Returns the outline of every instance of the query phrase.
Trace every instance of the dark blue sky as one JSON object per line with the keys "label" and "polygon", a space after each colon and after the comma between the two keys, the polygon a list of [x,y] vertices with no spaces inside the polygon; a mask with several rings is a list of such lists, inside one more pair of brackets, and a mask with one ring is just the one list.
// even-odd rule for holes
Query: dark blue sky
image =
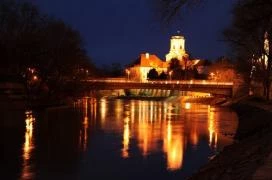
{"label": "dark blue sky", "polygon": [[228,55],[227,46],[224,42],[218,41],[222,38],[221,31],[230,23],[231,17],[231,6],[235,0],[210,0],[206,3],[183,13],[182,19],[175,21],[171,26],[163,27],[155,17],[153,9],[150,6],[150,0],[57,0],[32,0],[43,12],[61,19],[72,26],[80,32],[85,42],[86,49],[96,65],[110,64],[115,62],[119,62],[124,65],[129,63],[138,57],[140,53],[147,52],[157,54],[160,58],[164,59],[169,50],[169,38],[179,29],[186,39],[186,50],[196,58],[209,59],[214,59],[222,55]]}

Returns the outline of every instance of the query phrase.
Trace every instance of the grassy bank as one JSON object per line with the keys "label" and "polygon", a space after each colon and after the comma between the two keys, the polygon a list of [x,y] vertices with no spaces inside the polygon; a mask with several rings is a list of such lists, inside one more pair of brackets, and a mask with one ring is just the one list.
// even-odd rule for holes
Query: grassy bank
{"label": "grassy bank", "polygon": [[[236,140],[234,144],[226,147],[218,155],[191,177],[188,179],[252,179],[252,177],[258,168],[263,165],[272,150],[272,122],[271,124],[272,116],[272,112],[263,109],[261,101],[257,103],[250,100],[245,100],[238,103],[232,105],[232,108],[237,112],[239,119],[239,125],[235,137]],[[260,104],[257,106],[255,105]]]}

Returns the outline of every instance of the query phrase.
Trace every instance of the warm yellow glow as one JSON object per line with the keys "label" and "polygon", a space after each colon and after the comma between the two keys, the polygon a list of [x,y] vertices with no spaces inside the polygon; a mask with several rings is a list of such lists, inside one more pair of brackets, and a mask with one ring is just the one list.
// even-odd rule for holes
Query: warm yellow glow
{"label": "warm yellow glow", "polygon": [[34,177],[34,175],[31,171],[31,160],[32,152],[35,147],[33,140],[33,132],[34,128],[35,118],[33,115],[32,111],[27,111],[25,112],[26,116],[25,123],[26,124],[25,135],[25,141],[23,147],[23,153],[22,158],[23,156],[23,167],[21,177],[21,179],[33,179]]}
{"label": "warm yellow glow", "polygon": [[100,100],[100,107],[101,119],[102,123],[105,122],[107,113],[107,100],[104,98]]}
{"label": "warm yellow glow", "polygon": [[82,150],[85,151],[86,151],[87,147],[88,135],[88,117],[84,117],[83,126],[83,131],[80,131],[80,134],[81,138],[80,138],[82,142]]}
{"label": "warm yellow glow", "polygon": [[198,134],[195,128],[193,131],[192,129],[191,136],[191,142],[193,145],[197,145],[198,143]]}
{"label": "warm yellow glow", "polygon": [[191,110],[191,103],[187,102],[185,104],[185,109],[189,110],[190,108]]}
{"label": "warm yellow glow", "polygon": [[172,136],[172,130],[171,121],[168,121],[167,126],[167,143],[171,142]]}
{"label": "warm yellow glow", "polygon": [[88,115],[88,98],[86,98],[83,100],[84,104],[84,113],[85,111],[84,116],[87,117]]}
{"label": "warm yellow glow", "polygon": [[172,69],[169,73],[170,82],[172,80],[172,76],[173,72]]}
{"label": "warm yellow glow", "polygon": [[115,114],[117,119],[120,119],[122,115],[122,112],[123,108],[122,110],[123,106],[122,108],[123,104],[123,101],[119,100],[116,100],[115,103]]}
{"label": "warm yellow glow", "polygon": [[155,121],[154,120],[154,103],[155,102],[151,101],[149,106],[150,108],[149,117],[150,115],[149,120],[151,122]]}
{"label": "warm yellow glow", "polygon": [[212,72],[210,74],[212,81],[214,78],[215,74]]}
{"label": "warm yellow glow", "polygon": [[[151,148],[148,146],[152,144],[149,143],[149,141],[152,141],[150,135],[149,126],[147,121],[143,119],[139,121],[138,129],[139,135],[138,133],[139,146],[141,150],[142,148],[142,152],[143,156],[146,156],[150,150]],[[142,117],[144,117],[145,113],[144,114],[143,112]]]}
{"label": "warm yellow glow", "polygon": [[176,58],[180,60],[181,60],[184,55],[185,57],[185,40],[183,36],[173,36],[171,37],[170,46],[170,50],[168,54],[166,56],[166,60],[167,62],[171,60],[172,59]]}
{"label": "warm yellow glow", "polygon": [[218,137],[217,139],[218,134],[216,126],[216,122],[215,113],[211,107],[209,105],[208,108],[208,123],[209,139],[209,143],[210,147],[212,147],[216,148],[217,146],[217,145]]}
{"label": "warm yellow glow", "polygon": [[133,101],[131,101],[130,108],[131,106],[130,110],[131,114],[131,122],[134,123],[135,119],[135,102]]}
{"label": "warm yellow glow", "polygon": [[149,53],[146,53],[145,55],[146,59],[149,59]]}
{"label": "warm yellow glow", "polygon": [[95,120],[96,119],[97,111],[97,100],[95,98],[91,98],[90,101],[91,105],[90,112],[91,110],[90,114],[92,115],[92,119]]}
{"label": "warm yellow glow", "polygon": [[172,127],[171,121],[167,121],[166,136],[165,140],[164,141],[164,152],[166,153],[167,161],[167,166],[168,170],[172,170],[171,171],[179,169],[182,167],[183,159],[184,140],[183,137],[182,132],[178,131],[174,131]]}
{"label": "warm yellow glow", "polygon": [[[195,148],[197,148],[201,137],[209,137],[207,141],[212,148],[217,148],[219,137],[216,121],[218,117],[212,107],[204,105],[190,104],[183,101],[178,102],[160,101],[148,101],[130,100],[132,101],[123,100],[107,101],[107,99],[103,98],[99,101],[91,98],[80,100],[80,106],[84,115],[84,120],[82,117],[82,126],[80,132],[80,141],[81,149],[86,150],[87,144],[90,141],[88,136],[90,129],[89,127],[93,125],[93,114],[96,112],[100,112],[98,120],[102,120],[95,127],[100,128],[105,132],[119,134],[121,129],[121,140],[120,155],[124,158],[129,158],[133,156],[134,151],[130,151],[130,147],[137,148],[143,157],[158,153],[164,153],[166,163],[168,171],[174,171],[182,168],[183,164],[184,153],[186,149],[187,144],[191,145]],[[203,118],[208,120],[199,122]],[[190,109],[189,111],[183,110],[185,109]],[[199,117],[195,112],[199,113]],[[168,93],[166,90],[164,94]]]}
{"label": "warm yellow glow", "polygon": [[129,80],[130,79],[129,75],[130,77],[130,70],[129,69],[125,69],[125,71],[127,75],[127,79]]}
{"label": "warm yellow glow", "polygon": [[140,67],[140,75],[139,73],[140,77],[141,82],[142,81],[146,81],[147,80],[147,76],[148,72],[153,68],[149,67]]}
{"label": "warm yellow glow", "polygon": [[128,158],[129,156],[129,144],[130,136],[129,121],[129,117],[126,117],[124,121],[124,127],[123,138],[123,142],[122,157],[124,158]]}
{"label": "warm yellow glow", "polygon": [[38,80],[38,79],[37,75],[34,75],[33,78],[34,81]]}
{"label": "warm yellow glow", "polygon": [[[162,131],[161,122],[163,122],[163,120],[157,118],[162,118],[163,116],[164,115],[159,115],[155,117],[154,113],[157,112],[163,112],[162,109],[163,108],[162,103],[155,104],[154,102],[140,101],[138,103],[138,110],[136,114],[134,110],[135,117],[140,120],[138,122],[133,125],[137,127],[136,132],[138,144],[138,146],[141,151],[143,156],[147,155],[151,152],[155,152],[158,150],[158,146],[157,142],[161,140],[162,138]],[[152,108],[150,107],[153,106]]]}

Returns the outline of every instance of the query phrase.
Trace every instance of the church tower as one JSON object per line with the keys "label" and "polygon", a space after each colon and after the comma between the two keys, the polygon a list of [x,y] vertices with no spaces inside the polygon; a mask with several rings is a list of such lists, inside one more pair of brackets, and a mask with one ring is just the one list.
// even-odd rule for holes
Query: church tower
{"label": "church tower", "polygon": [[186,53],[185,50],[185,38],[183,36],[179,35],[174,35],[176,36],[172,36],[170,42],[170,50],[168,54],[166,56],[166,62],[168,62],[172,59],[175,58],[179,60],[182,60]]}

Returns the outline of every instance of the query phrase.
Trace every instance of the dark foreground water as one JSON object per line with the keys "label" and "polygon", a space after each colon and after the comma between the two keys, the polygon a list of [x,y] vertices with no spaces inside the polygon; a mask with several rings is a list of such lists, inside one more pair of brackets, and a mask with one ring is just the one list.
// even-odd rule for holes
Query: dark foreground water
{"label": "dark foreground water", "polygon": [[228,109],[217,108],[205,105],[177,102],[122,100],[114,100],[87,98],[80,100],[71,107],[52,108],[41,112],[13,110],[5,110],[2,114],[1,134],[4,150],[0,179],[95,179],[135,179],[139,180],[146,179],[183,179],[189,176],[225,146],[232,143],[232,136],[236,130],[238,121],[235,113]]}

